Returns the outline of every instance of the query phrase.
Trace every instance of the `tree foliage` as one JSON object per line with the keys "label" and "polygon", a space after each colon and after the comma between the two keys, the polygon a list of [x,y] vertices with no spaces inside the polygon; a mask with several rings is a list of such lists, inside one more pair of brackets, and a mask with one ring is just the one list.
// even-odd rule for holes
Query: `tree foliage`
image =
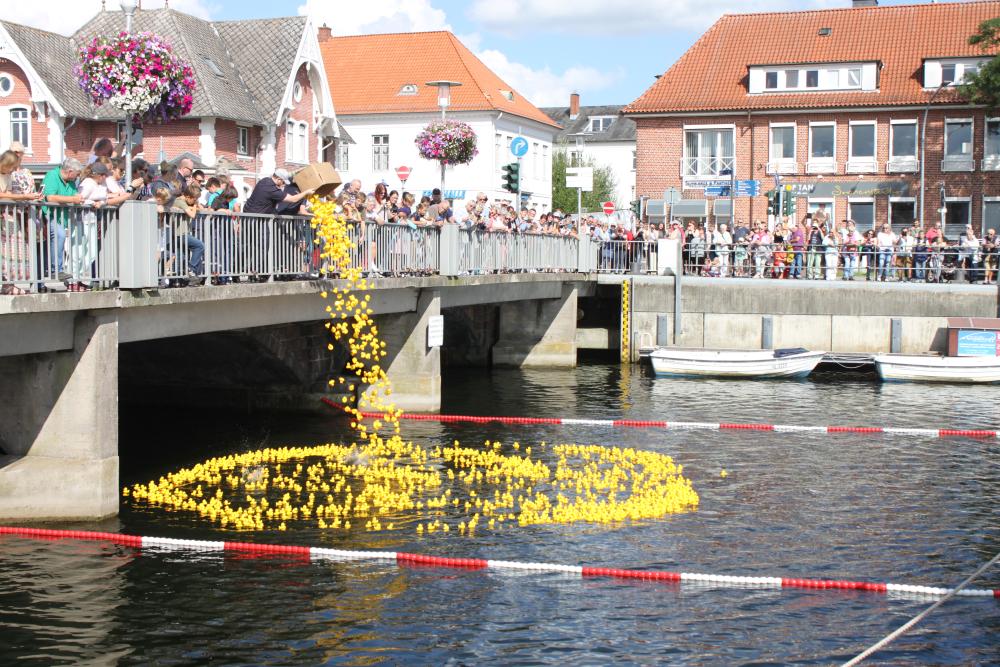
{"label": "tree foliage", "polygon": [[[984,106],[991,110],[1000,109],[1000,59],[995,56],[982,65],[974,75],[967,75],[959,89],[961,97],[970,103]],[[980,24],[978,32],[969,38],[969,44],[977,46],[986,53],[995,53],[1000,43],[1000,18],[993,18]]]}
{"label": "tree foliage", "polygon": [[[568,152],[565,145],[554,147],[552,164],[553,210],[560,209],[567,213],[575,213],[577,209],[577,189],[566,187],[566,168],[574,165],[569,164]],[[593,167],[593,191],[582,193],[582,206],[585,211],[594,212],[601,210],[601,204],[605,201],[613,201],[616,183],[612,170],[609,166],[599,166],[591,159],[586,159],[583,164],[577,166]],[[619,208],[623,204],[618,202]]]}

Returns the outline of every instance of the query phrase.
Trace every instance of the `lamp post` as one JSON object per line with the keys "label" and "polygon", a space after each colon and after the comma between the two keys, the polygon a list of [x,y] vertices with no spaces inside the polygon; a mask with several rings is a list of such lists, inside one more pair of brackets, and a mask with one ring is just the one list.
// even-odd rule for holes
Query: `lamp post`
{"label": "lamp post", "polygon": [[[126,135],[125,140],[125,149],[124,153],[125,161],[125,184],[126,188],[131,187],[132,175],[132,115],[126,111],[125,131]],[[120,7],[125,14],[126,22],[126,33],[132,34],[132,28],[133,16],[138,5],[138,0],[120,0]]]}
{"label": "lamp post", "polygon": [[[583,165],[583,152],[585,144],[586,133],[582,132],[570,135],[575,141],[576,151],[578,166]],[[582,233],[582,187],[578,187],[578,208],[577,231],[578,234]]]}
{"label": "lamp post", "polygon": [[[425,85],[437,88],[438,94],[438,104],[441,109],[441,118],[443,122],[446,118],[446,111],[451,102],[451,88],[461,86],[461,82],[445,80],[429,81]],[[442,200],[444,198],[445,186],[445,172],[446,166],[444,161],[441,161],[440,187]]]}
{"label": "lamp post", "polygon": [[920,195],[919,218],[921,231],[925,228],[924,216],[925,190],[925,160],[926,138],[926,130],[930,106],[938,94],[946,87],[952,83],[951,81],[943,81],[933,93],[925,106],[921,131],[920,183]]}

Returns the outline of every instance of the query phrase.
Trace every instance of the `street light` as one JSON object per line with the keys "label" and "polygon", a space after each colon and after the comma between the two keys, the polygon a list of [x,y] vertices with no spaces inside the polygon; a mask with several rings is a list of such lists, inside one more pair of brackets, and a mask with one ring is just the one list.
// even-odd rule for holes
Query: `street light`
{"label": "street light", "polygon": [[932,103],[939,93],[953,82],[944,80],[942,82],[933,93],[925,106],[923,118],[923,123],[921,127],[921,146],[920,169],[920,195],[919,218],[921,231],[925,228],[924,216],[925,190],[925,161],[926,139],[926,130],[928,119],[928,114]]}
{"label": "street light", "polygon": [[132,33],[132,21],[134,13],[138,6],[138,0],[120,0],[120,6],[126,17],[126,33]]}
{"label": "street light", "polygon": [[[132,118],[131,114],[127,113],[125,131],[126,135],[125,140],[125,149],[124,153],[125,161],[125,188],[131,187],[132,175]],[[120,0],[120,6],[126,17],[126,33],[132,34],[132,28],[133,16],[138,6],[138,0]]]}
{"label": "street light", "polygon": [[[587,133],[583,132],[567,135],[574,138],[576,149],[576,161],[579,168],[583,163],[583,154]],[[582,187],[578,187],[578,209],[577,230],[578,234],[582,233]]]}
{"label": "street light", "polygon": [[[437,88],[438,94],[438,103],[441,109],[441,118],[443,122],[446,118],[446,111],[451,103],[451,88],[461,86],[461,82],[445,80],[429,81],[425,85]],[[441,167],[440,187],[442,200],[444,198],[445,184],[445,164],[442,160]]]}

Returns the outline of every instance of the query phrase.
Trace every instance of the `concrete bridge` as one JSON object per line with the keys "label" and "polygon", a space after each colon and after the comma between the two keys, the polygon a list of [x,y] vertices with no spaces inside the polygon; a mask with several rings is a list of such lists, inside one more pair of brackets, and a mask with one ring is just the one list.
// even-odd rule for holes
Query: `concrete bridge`
{"label": "concrete bridge", "polygon": [[[44,294],[0,298],[0,518],[30,520],[106,517],[118,511],[118,391],[155,395],[160,404],[245,402],[250,408],[314,409],[330,378],[342,372],[347,351],[328,352],[321,290],[337,285],[337,281],[292,281],[183,289]],[[398,407],[433,412],[440,408],[442,365],[574,366],[578,349],[618,349],[625,329],[626,358],[637,361],[639,348],[661,341],[686,346],[754,348],[795,346],[843,352],[889,352],[894,326],[903,352],[943,351],[945,318],[952,316],[996,317],[998,295],[994,287],[699,279],[682,279],[681,327],[674,339],[674,279],[670,277],[564,273],[519,273],[460,277],[438,276],[376,279],[371,293],[380,333],[388,345],[387,367]],[[444,346],[428,346],[428,324],[444,312]],[[624,281],[629,281],[627,304],[622,303]]]}

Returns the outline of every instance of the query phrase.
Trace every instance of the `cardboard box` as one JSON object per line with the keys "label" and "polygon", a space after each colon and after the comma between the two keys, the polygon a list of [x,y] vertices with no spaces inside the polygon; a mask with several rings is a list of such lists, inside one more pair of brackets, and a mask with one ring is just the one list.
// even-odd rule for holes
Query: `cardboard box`
{"label": "cardboard box", "polygon": [[330,196],[343,182],[339,174],[329,162],[319,162],[310,165],[297,171],[293,178],[294,183],[303,191],[312,189],[321,197]]}

